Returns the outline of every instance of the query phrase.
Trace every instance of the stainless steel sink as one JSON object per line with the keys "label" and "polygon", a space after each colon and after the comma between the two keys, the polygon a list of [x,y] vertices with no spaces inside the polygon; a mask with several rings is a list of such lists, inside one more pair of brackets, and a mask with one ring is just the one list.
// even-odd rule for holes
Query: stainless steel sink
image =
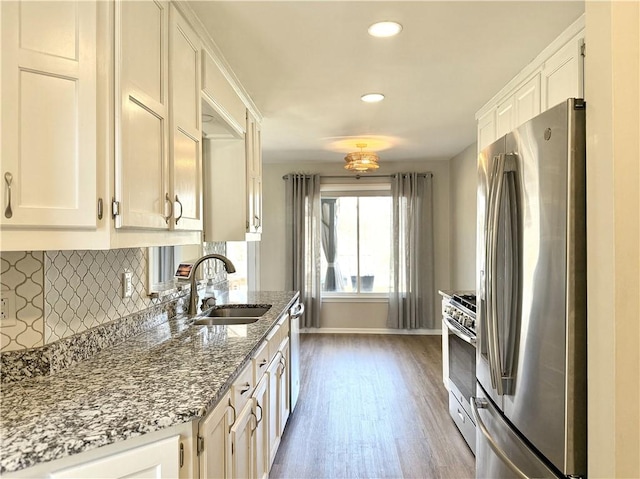
{"label": "stainless steel sink", "polygon": [[204,311],[197,317],[193,324],[196,325],[227,325],[250,324],[255,322],[269,310],[271,306],[255,305],[243,305],[231,307],[217,307]]}
{"label": "stainless steel sink", "polygon": [[218,325],[233,325],[250,324],[256,322],[260,317],[203,317],[195,320],[193,324],[196,325],[217,326]]}
{"label": "stainless steel sink", "polygon": [[235,317],[252,318],[257,318],[265,314],[270,308],[270,307],[248,305],[244,306],[236,307],[215,307],[203,313],[203,316],[221,318],[231,318]]}

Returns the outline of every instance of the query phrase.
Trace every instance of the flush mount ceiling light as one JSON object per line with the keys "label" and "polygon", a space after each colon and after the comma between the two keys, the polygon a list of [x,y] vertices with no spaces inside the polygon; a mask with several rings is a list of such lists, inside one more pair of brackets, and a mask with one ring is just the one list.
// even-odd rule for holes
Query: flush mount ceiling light
{"label": "flush mount ceiling light", "polygon": [[402,31],[402,25],[396,22],[390,21],[383,21],[372,24],[368,29],[369,34],[375,37],[389,37],[394,36],[398,34]]}
{"label": "flush mount ceiling light", "polygon": [[377,170],[379,166],[378,162],[379,158],[376,153],[363,151],[363,150],[367,145],[364,143],[359,143],[355,146],[360,147],[360,151],[348,153],[345,158],[347,164],[343,167],[350,171],[354,171],[359,173]]}
{"label": "flush mount ceiling light", "polygon": [[361,96],[361,100],[368,103],[373,103],[382,101],[385,97],[383,94],[379,93],[369,93]]}

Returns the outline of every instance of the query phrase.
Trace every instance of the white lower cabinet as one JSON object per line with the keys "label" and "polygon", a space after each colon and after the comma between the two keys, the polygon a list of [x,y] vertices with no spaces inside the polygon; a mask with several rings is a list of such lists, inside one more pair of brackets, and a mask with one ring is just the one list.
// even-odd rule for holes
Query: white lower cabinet
{"label": "white lower cabinet", "polygon": [[279,370],[278,387],[279,402],[278,407],[278,431],[281,438],[290,414],[290,401],[289,360],[289,341],[288,337],[283,340],[280,349],[281,356],[280,361],[281,366]]}
{"label": "white lower cabinet", "polygon": [[224,478],[231,477],[231,458],[232,450],[230,428],[235,419],[233,416],[233,409],[230,404],[230,394],[227,393],[213,411],[207,415],[200,425],[198,435],[198,448],[200,471],[200,478]]}
{"label": "white lower cabinet", "polygon": [[109,478],[126,478],[139,477],[159,479],[173,479],[179,477],[180,463],[180,435],[162,440],[124,452],[54,472],[49,477],[53,479],[81,479],[94,477]]}
{"label": "white lower cabinet", "polygon": [[231,470],[231,477],[234,479],[244,479],[252,477],[253,466],[255,449],[254,444],[254,431],[257,423],[253,410],[253,403],[248,401],[238,415],[231,429],[231,443],[232,447]]}
{"label": "white lower cabinet", "polygon": [[268,377],[266,374],[262,376],[255,389],[252,397],[254,414],[256,417],[256,426],[254,430],[254,456],[255,458],[253,476],[258,479],[267,479],[269,472],[269,455],[268,432],[268,425],[269,421],[268,414],[269,397],[268,392]]}
{"label": "white lower cabinet", "polygon": [[253,478],[267,479],[290,413],[289,336],[289,317],[284,315],[253,354],[252,359],[232,383],[230,389],[217,406],[200,424],[198,435],[198,449],[201,479],[216,479],[220,478],[239,479]]}
{"label": "white lower cabinet", "polygon": [[281,367],[280,359],[282,355],[278,352],[270,364],[267,371],[268,381],[268,406],[267,413],[268,419],[267,434],[267,438],[269,454],[269,469],[273,463],[280,441],[279,426],[278,428],[279,394],[278,396],[280,376],[278,372]]}

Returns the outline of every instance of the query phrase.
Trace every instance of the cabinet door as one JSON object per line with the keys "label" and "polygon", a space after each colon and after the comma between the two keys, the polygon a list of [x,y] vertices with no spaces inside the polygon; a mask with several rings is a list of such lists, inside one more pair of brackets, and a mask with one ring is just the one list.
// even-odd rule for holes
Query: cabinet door
{"label": "cabinet door", "polygon": [[496,130],[496,109],[493,108],[478,119],[478,151],[480,151],[484,148],[492,143],[497,139]]}
{"label": "cabinet door", "polygon": [[230,425],[234,420],[231,416],[233,410],[229,405],[229,394],[227,394],[219,404],[205,419],[200,426],[199,435],[202,439],[204,448],[200,454],[200,478],[205,479],[214,479],[231,477],[231,456],[232,448],[231,444]]}
{"label": "cabinet door", "polygon": [[279,411],[278,394],[280,378],[278,372],[281,367],[280,359],[282,354],[278,353],[272,361],[267,371],[269,384],[268,389],[268,421],[267,426],[269,450],[269,468],[273,464],[280,440],[278,417]]}
{"label": "cabinet door", "polygon": [[202,145],[200,85],[201,75],[200,71],[201,49],[197,36],[172,4],[170,11],[170,50],[169,63],[170,67],[171,103],[170,117],[171,129],[170,163],[173,188],[174,213],[171,220],[175,230],[202,230]]}
{"label": "cabinet door", "polygon": [[243,479],[250,478],[254,467],[253,462],[255,448],[254,443],[254,432],[256,425],[256,417],[253,411],[253,402],[249,401],[238,415],[235,422],[231,428],[232,458],[231,461],[231,477],[234,479]]}
{"label": "cabinet door", "polygon": [[278,423],[278,432],[281,437],[282,435],[290,414],[290,386],[289,363],[289,340],[288,338],[282,343],[280,360],[281,366],[279,370],[279,383],[278,400],[279,404]]}
{"label": "cabinet door", "polygon": [[168,162],[168,50],[168,10],[166,1],[123,1],[116,3],[116,150],[116,198],[120,203],[120,213],[116,218],[116,227],[168,229],[173,203],[169,193]]}
{"label": "cabinet door", "polygon": [[97,224],[96,191],[96,2],[74,2],[24,1],[20,2],[1,2],[2,15],[1,36],[2,51],[1,110],[1,179],[2,202],[0,226],[95,228]]}
{"label": "cabinet door", "polygon": [[261,144],[261,135],[260,126],[251,113],[247,110],[246,158],[247,166],[247,221],[249,233],[261,233],[262,229],[262,167]]}
{"label": "cabinet door", "polygon": [[583,83],[583,69],[584,63],[582,53],[583,37],[579,35],[570,41],[550,58],[545,62],[542,74],[542,87],[543,109],[546,110],[572,97],[584,98]]}
{"label": "cabinet door", "polygon": [[52,479],[82,479],[92,477],[107,477],[113,479],[139,477],[159,479],[174,479],[179,477],[179,451],[180,437],[179,435],[121,453],[56,472],[48,476]]}
{"label": "cabinet door", "polygon": [[253,400],[254,415],[256,416],[256,426],[254,432],[255,441],[254,464],[254,470],[252,476],[258,479],[267,479],[269,471],[268,425],[268,402],[269,398],[268,393],[268,375],[264,374],[258,384],[254,392],[252,400]]}
{"label": "cabinet door", "polygon": [[539,114],[541,110],[540,93],[540,73],[537,73],[521,87],[517,90],[514,96],[516,116],[515,121],[514,128],[524,123]]}
{"label": "cabinet door", "polygon": [[513,96],[510,97],[498,105],[496,112],[496,139],[501,137],[512,130],[515,124],[515,100]]}

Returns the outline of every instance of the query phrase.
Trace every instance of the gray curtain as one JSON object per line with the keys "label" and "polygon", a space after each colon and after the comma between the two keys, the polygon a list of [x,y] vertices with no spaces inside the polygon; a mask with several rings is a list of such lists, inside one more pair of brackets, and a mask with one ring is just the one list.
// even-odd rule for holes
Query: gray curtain
{"label": "gray curtain", "polygon": [[338,244],[337,229],[337,199],[322,199],[321,208],[322,232],[322,247],[327,263],[327,268],[325,274],[324,291],[340,291],[344,290],[344,286],[339,266],[336,260]]}
{"label": "gray curtain", "polygon": [[435,314],[433,229],[432,178],[430,173],[408,173],[393,175],[392,180],[392,227],[391,276],[389,298],[388,327],[402,329],[436,328]]}
{"label": "gray curtain", "polygon": [[321,251],[320,238],[321,218],[320,195],[320,175],[289,174],[285,177],[286,185],[285,193],[286,201],[286,286],[288,290],[299,291],[301,301],[305,306],[305,312],[302,318],[302,327],[308,327],[316,328],[320,326],[321,284]]}

